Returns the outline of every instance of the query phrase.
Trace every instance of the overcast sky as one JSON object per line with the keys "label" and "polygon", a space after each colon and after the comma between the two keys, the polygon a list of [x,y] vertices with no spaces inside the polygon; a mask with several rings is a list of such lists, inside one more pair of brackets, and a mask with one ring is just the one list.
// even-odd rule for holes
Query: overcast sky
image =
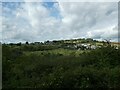
{"label": "overcast sky", "polygon": [[55,1],[57,2],[28,2],[24,3],[20,2],[6,2],[2,3],[2,15],[0,15],[2,19],[2,37],[1,41],[4,43],[5,41],[6,43],[13,42],[23,42],[27,41],[32,42],[40,41],[53,40],[67,39],[80,38],[90,38],[103,40],[104,39],[110,39],[113,41],[117,41],[118,39],[118,3],[116,2],[66,2],[59,2]]}

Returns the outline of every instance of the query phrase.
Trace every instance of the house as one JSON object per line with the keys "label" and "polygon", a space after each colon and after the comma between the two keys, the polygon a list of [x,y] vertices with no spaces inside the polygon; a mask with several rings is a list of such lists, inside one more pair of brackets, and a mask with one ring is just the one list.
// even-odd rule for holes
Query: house
{"label": "house", "polygon": [[90,49],[91,48],[92,49],[96,49],[97,47],[95,45],[91,45]]}

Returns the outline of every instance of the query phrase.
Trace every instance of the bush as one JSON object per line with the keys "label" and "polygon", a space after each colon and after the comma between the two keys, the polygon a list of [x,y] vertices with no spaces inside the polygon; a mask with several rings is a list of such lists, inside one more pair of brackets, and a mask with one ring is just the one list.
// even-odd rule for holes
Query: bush
{"label": "bush", "polygon": [[[3,58],[2,56],[3,62],[3,88],[120,88],[120,58],[119,60],[120,53],[120,49],[117,50],[113,47],[107,46],[109,47],[103,47],[99,49],[92,50],[89,52],[83,53],[78,55],[77,56],[75,51],[71,52],[68,52],[71,54],[66,55],[67,50],[62,49],[62,52],[64,52],[63,54],[59,53],[59,50],[55,51],[51,51],[55,48],[53,47],[44,46],[43,51],[41,46],[32,46],[28,45],[24,46],[23,45],[19,46],[14,46],[4,45],[3,48]],[[36,52],[33,50],[39,50],[41,51],[36,53]]]}

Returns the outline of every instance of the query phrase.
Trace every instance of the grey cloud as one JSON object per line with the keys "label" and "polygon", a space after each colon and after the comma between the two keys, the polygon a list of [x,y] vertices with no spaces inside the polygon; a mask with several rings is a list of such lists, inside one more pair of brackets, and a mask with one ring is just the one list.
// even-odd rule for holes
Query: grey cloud
{"label": "grey cloud", "polygon": [[[116,25],[117,25],[117,17],[118,13],[117,8],[117,3],[84,3],[79,2],[75,3],[71,2],[72,3],[64,3],[55,4],[54,6],[59,11],[61,18],[58,18],[51,16],[51,14],[50,10],[46,8],[40,3],[24,3],[15,10],[14,11],[10,11],[10,10],[6,8],[3,12],[3,14],[6,14],[6,12],[10,12],[14,14],[14,18],[12,15],[3,16],[3,26],[2,24],[3,32],[3,41],[7,41],[5,42],[12,41],[41,41],[59,39],[79,38],[82,37],[91,37],[96,39],[101,38],[108,38],[106,37],[112,38],[116,38],[117,28],[118,27],[110,28],[112,27]],[[107,31],[111,33],[108,35]]]}

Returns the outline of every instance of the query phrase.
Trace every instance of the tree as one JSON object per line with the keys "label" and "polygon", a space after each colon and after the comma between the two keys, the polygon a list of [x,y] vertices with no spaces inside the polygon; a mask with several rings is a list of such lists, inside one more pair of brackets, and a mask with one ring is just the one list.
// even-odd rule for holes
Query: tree
{"label": "tree", "polygon": [[30,42],[26,42],[27,46],[29,43]]}
{"label": "tree", "polygon": [[16,46],[21,46],[21,42],[20,42],[16,44],[18,45]]}

